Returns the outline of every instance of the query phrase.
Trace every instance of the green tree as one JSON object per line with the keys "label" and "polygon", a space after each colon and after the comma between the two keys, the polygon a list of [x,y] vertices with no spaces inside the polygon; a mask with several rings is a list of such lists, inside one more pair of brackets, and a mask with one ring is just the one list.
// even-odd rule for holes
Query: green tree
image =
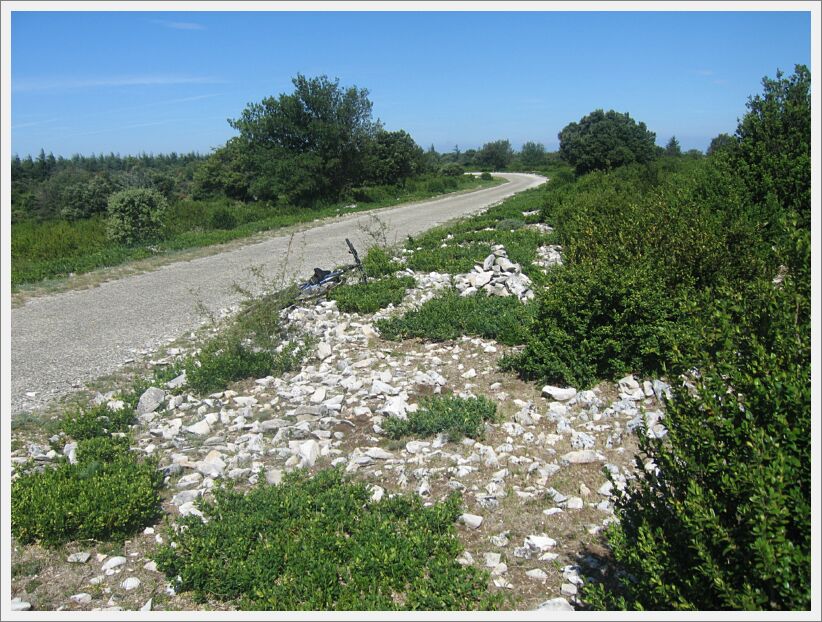
{"label": "green tree", "polygon": [[612,110],[605,112],[599,108],[581,119],[578,123],[573,122],[566,126],[558,135],[560,142],[560,154],[565,161],[574,166],[577,174],[583,174],[595,170],[611,170],[622,165],[634,163],[645,163],[654,159],[656,151],[654,133],[647,130],[645,124],[634,121],[628,113],[619,113]]}
{"label": "green tree", "polygon": [[541,166],[545,163],[545,149],[543,144],[530,141],[525,143],[524,143],[520,152],[520,160],[523,166],[535,168]]}
{"label": "green tree", "polygon": [[252,199],[250,186],[252,179],[250,172],[252,168],[245,155],[242,142],[239,138],[235,137],[228,140],[224,146],[219,148],[200,166],[193,173],[195,198],[201,198],[218,193],[222,193],[231,198],[243,201]]}
{"label": "green tree", "polygon": [[729,149],[736,144],[736,138],[726,133],[721,133],[713,138],[706,152],[706,155],[711,155],[725,149]]}
{"label": "green tree", "polygon": [[673,135],[666,145],[665,150],[665,155],[669,157],[678,157],[682,155],[681,147],[678,140]]}
{"label": "green tree", "polygon": [[408,133],[403,130],[391,132],[380,129],[376,135],[367,166],[369,180],[381,184],[398,184],[418,173],[422,169],[424,154],[422,150]]}
{"label": "green tree", "polygon": [[296,204],[307,204],[319,198],[337,198],[345,187],[361,182],[365,177],[364,162],[380,124],[372,119],[372,107],[367,90],[354,87],[341,88],[338,80],[331,80],[326,76],[311,78],[300,75],[293,79],[294,93],[264,99],[259,103],[249,104],[238,118],[229,122],[239,133],[239,140],[247,162],[251,194],[263,199],[276,199],[282,196]]}
{"label": "green tree", "polygon": [[810,71],[805,65],[796,65],[794,74],[788,77],[778,70],[775,79],[762,78],[763,93],[750,98],[747,105],[748,111],[737,128],[738,148],[733,151],[732,162],[749,187],[752,203],[772,205],[771,212],[786,209],[795,214],[800,228],[810,227],[811,126]]}
{"label": "green tree", "polygon": [[509,140],[498,140],[491,142],[485,143],[476,155],[476,161],[480,166],[487,167],[497,170],[502,170],[506,168],[513,158],[513,151]]}

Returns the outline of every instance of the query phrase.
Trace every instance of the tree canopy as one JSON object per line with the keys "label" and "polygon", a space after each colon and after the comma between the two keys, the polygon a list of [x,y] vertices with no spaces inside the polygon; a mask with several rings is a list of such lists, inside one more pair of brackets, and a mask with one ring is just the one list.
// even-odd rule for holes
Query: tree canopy
{"label": "tree canopy", "polygon": [[611,170],[622,165],[634,163],[645,163],[654,159],[656,151],[655,142],[655,133],[648,131],[645,124],[634,121],[628,113],[619,113],[609,109],[608,113],[599,108],[577,122],[569,123],[558,135],[560,142],[560,153],[563,159],[576,168],[577,175],[596,170]]}
{"label": "tree canopy", "polygon": [[480,166],[489,167],[497,170],[501,170],[506,168],[513,158],[513,151],[509,140],[498,140],[491,142],[485,143],[476,155],[476,161]]}

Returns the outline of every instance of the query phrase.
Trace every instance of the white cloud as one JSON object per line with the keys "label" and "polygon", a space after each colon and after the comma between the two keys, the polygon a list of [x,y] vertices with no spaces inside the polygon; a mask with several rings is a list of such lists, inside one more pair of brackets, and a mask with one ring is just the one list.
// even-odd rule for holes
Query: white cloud
{"label": "white cloud", "polygon": [[214,77],[200,76],[149,75],[141,76],[112,76],[100,78],[48,78],[12,79],[12,90],[16,92],[25,92],[49,90],[58,90],[81,89],[104,87],[141,86],[154,86],[192,84],[208,84],[221,83],[222,81]]}

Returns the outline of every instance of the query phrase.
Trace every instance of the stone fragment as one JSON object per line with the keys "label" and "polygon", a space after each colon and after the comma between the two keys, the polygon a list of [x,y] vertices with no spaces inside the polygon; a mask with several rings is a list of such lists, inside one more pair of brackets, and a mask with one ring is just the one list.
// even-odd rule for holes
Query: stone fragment
{"label": "stone fragment", "polygon": [[150,387],[141,395],[136,408],[136,413],[139,415],[147,414],[155,411],[163,401],[165,398],[165,394],[162,389],[155,387]]}
{"label": "stone fragment", "polygon": [[548,579],[548,575],[541,569],[537,568],[526,571],[526,575],[531,579],[543,583]]}
{"label": "stone fragment", "polygon": [[536,609],[540,611],[575,611],[574,607],[564,598],[558,597],[542,602]]}
{"label": "stone fragment", "polygon": [[140,579],[136,577],[129,577],[121,583],[121,587],[127,591],[133,590],[139,587],[141,583]]}
{"label": "stone fragment", "polygon": [[558,387],[550,385],[547,385],[542,388],[542,395],[545,397],[549,397],[556,401],[563,402],[572,399],[577,393],[576,389],[571,387]]}
{"label": "stone fragment", "polygon": [[473,514],[465,513],[460,516],[458,520],[463,523],[468,527],[472,529],[478,529],[481,525],[483,521],[483,517]]}
{"label": "stone fragment", "polygon": [[101,569],[105,572],[106,571],[111,571],[120,566],[124,565],[127,561],[126,557],[120,556],[115,556],[108,559],[103,565]]}
{"label": "stone fragment", "polygon": [[86,552],[78,552],[70,554],[67,558],[67,563],[80,563],[82,564],[87,562],[90,557],[90,553]]}
{"label": "stone fragment", "polygon": [[71,601],[77,604],[83,605],[91,603],[92,599],[91,595],[87,593],[78,593],[69,597]]}

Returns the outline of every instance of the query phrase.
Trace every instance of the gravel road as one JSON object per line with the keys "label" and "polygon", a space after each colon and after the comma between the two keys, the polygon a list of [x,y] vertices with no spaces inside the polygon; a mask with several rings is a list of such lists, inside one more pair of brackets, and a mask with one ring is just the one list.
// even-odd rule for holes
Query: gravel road
{"label": "gravel road", "polygon": [[[236,303],[241,298],[231,287],[235,282],[253,290],[258,282],[249,271],[250,266],[259,266],[268,279],[283,276],[289,280],[310,276],[314,266],[328,268],[350,260],[344,240],[347,236],[363,252],[371,240],[364,228],[374,228],[373,215],[361,213],[335,219],[295,234],[293,238],[275,234],[263,241],[206,257],[173,263],[150,272],[103,283],[96,287],[34,298],[11,312],[11,415],[37,409],[94,379],[114,372],[142,351],[151,350],[200,326],[204,320],[199,303],[214,314]],[[544,183],[546,179],[537,175],[502,173],[509,183],[469,193],[375,211],[387,228],[388,242],[399,241],[454,218],[478,212],[514,194]]]}

